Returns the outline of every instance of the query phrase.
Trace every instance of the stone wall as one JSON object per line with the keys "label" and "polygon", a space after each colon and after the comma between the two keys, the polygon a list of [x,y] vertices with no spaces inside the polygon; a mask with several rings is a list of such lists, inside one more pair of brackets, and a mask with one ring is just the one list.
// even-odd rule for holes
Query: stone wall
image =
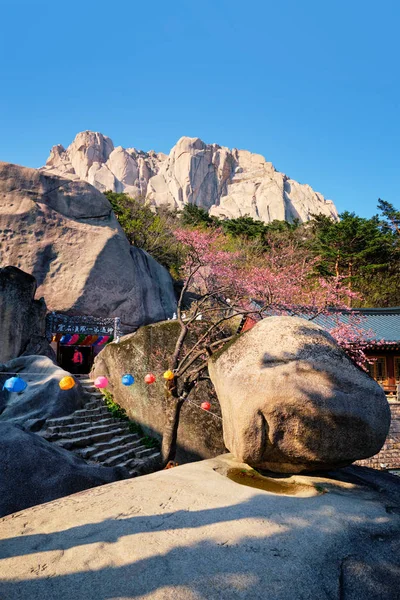
{"label": "stone wall", "polygon": [[388,436],[382,449],[379,453],[372,457],[361,461],[356,461],[358,465],[382,470],[383,469],[400,469],[400,402],[390,402],[389,404],[391,412],[391,424]]}
{"label": "stone wall", "polygon": [[[126,410],[130,418],[140,424],[147,433],[161,439],[166,417],[166,402],[164,396],[164,387],[163,372],[169,367],[168,360],[172,354],[174,345],[179,329],[178,321],[167,321],[140,328],[137,332],[122,337],[120,343],[110,343],[96,358],[91,375],[93,377],[104,375],[108,377],[110,383],[108,390],[112,393],[114,400]],[[176,459],[179,464],[196,460],[214,457],[226,451],[223,441],[220,407],[211,384],[203,381],[190,396],[190,402],[186,402],[182,408],[178,436],[178,453]],[[126,387],[121,384],[121,376],[130,372],[135,378],[134,385]],[[156,383],[150,385],[144,384],[144,375],[150,372],[156,375]],[[206,400],[211,402],[211,411],[215,416],[199,408],[201,403]]]}

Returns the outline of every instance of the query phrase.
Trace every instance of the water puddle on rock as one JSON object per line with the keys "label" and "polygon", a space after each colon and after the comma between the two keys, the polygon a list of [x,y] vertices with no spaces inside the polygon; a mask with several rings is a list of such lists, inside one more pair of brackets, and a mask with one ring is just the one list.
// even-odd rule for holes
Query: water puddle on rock
{"label": "water puddle on rock", "polygon": [[232,481],[239,484],[262,490],[272,493],[281,495],[302,496],[313,496],[323,492],[326,490],[320,490],[312,485],[307,485],[294,481],[291,482],[279,481],[275,479],[261,475],[257,471],[237,468],[231,468],[226,471],[226,476]]}

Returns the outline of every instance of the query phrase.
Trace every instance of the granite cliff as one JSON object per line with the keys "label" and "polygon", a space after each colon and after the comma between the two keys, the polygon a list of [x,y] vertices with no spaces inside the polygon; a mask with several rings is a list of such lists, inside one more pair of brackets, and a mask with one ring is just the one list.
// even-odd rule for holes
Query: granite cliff
{"label": "granite cliff", "polygon": [[61,145],[54,146],[43,170],[52,174],[86,181],[101,191],[111,190],[117,192],[124,192],[133,197],[143,197],[153,206],[165,205],[179,209],[189,202],[206,209],[213,215],[223,218],[234,218],[247,215],[267,223],[275,219],[292,221],[296,218],[303,222],[309,220],[312,214],[320,213],[337,219],[337,211],[332,201],[326,199],[308,185],[298,183],[279,171],[261,155],[244,150],[230,149],[214,144],[207,144],[198,138],[182,137],[172,149],[169,155],[152,151],[146,152],[132,148],[114,147],[112,140],[100,133],[85,131],[78,134],[67,150]]}

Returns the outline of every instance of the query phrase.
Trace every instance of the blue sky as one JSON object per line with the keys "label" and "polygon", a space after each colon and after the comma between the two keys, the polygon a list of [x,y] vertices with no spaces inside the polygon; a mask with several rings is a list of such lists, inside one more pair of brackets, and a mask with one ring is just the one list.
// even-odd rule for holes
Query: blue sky
{"label": "blue sky", "polygon": [[34,167],[43,165],[53,144],[69,145],[77,132],[88,129],[105,133],[118,145],[168,152],[182,135],[197,136],[210,143],[246,149],[262,154],[281,171],[333,199],[339,211],[352,210],[366,217],[375,213],[378,196],[398,205],[400,76],[398,35],[400,8],[398,1],[342,0],[248,0],[247,4],[236,0],[154,0],[142,3],[132,0],[96,1],[0,0],[1,13],[0,30],[0,159]]}

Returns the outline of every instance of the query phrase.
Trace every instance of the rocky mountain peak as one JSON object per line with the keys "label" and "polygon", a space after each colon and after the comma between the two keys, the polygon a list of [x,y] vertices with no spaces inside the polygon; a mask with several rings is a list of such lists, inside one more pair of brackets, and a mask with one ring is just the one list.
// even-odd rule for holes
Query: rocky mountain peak
{"label": "rocky mountain peak", "polygon": [[111,190],[117,192],[124,192],[133,197],[144,197],[152,206],[166,205],[180,210],[187,203],[197,204],[219,218],[233,218],[248,215],[257,220],[269,222],[275,219],[292,221],[296,218],[303,222],[309,220],[312,214],[322,213],[337,220],[338,214],[332,201],[326,199],[307,184],[300,184],[275,169],[263,156],[246,150],[230,149],[214,144],[207,144],[197,137],[181,137],[168,155],[152,151],[146,152],[132,148],[114,147],[112,140],[98,132],[85,131],[78,134],[67,150],[61,145],[54,146],[43,170],[55,174],[87,181],[101,191]]}

